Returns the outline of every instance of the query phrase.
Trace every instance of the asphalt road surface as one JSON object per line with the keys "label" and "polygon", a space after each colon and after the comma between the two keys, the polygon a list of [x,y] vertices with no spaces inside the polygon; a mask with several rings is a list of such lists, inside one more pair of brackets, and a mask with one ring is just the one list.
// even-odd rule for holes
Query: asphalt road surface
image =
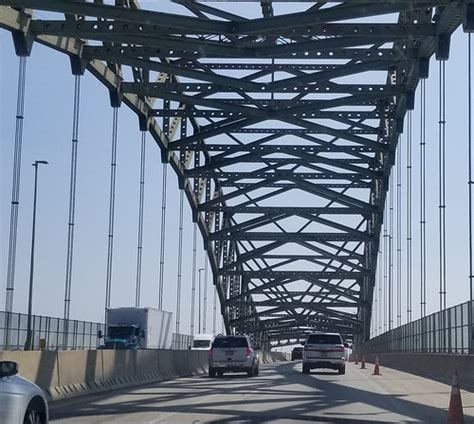
{"label": "asphalt road surface", "polygon": [[[359,423],[400,422],[446,423],[450,392],[450,386],[387,368],[381,368],[382,376],[372,376],[373,366],[368,364],[368,369],[362,370],[352,363],[347,363],[347,375],[341,375],[329,370],[313,370],[310,375],[302,375],[300,361],[267,365],[261,368],[260,376],[251,378],[238,374],[226,375],[222,378],[211,379],[205,376],[178,379],[121,391],[58,403],[51,405],[51,418],[53,423],[274,423],[312,422],[333,423]],[[474,424],[474,393],[463,391],[462,395],[466,424]]]}

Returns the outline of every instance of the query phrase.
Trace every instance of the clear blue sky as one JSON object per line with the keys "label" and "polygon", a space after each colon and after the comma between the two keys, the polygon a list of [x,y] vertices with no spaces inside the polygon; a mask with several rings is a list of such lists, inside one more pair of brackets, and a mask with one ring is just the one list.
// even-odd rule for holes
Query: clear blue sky
{"label": "clear blue sky", "polygon": [[[70,152],[71,147],[73,78],[67,57],[36,44],[28,61],[23,153],[14,309],[25,313],[29,264],[33,178],[32,162],[37,159],[48,160],[51,164],[40,168],[37,237],[34,313],[62,317],[63,308],[66,253]],[[103,320],[106,266],[111,130],[112,113],[107,91],[87,72],[82,80],[74,267],[71,312],[72,318],[99,321]],[[448,84],[447,103],[447,199],[448,305],[458,304],[468,299],[467,178],[467,95],[466,64],[467,36],[459,31],[453,36],[451,58],[447,65]],[[115,243],[112,306],[132,305],[134,301],[137,240],[138,193],[140,138],[136,116],[124,106],[120,109],[119,126]],[[15,119],[18,64],[9,32],[0,30],[0,89],[1,142],[0,175],[1,203],[0,310],[4,307]],[[428,94],[427,171],[428,295],[428,313],[438,309],[438,146],[438,63],[432,60],[427,90]],[[158,277],[161,200],[161,164],[158,150],[149,136],[147,146],[142,305],[156,306],[158,299],[157,287]],[[174,173],[170,168],[168,184],[168,206],[164,308],[174,311],[176,294],[178,209],[179,193]],[[414,318],[419,317],[419,121],[418,109],[414,112],[413,163],[413,250]],[[189,208],[186,203],[185,219],[182,310],[182,332],[189,331],[192,240],[192,225]],[[211,329],[213,288],[209,276],[208,329]],[[202,243],[199,238],[198,268],[203,267],[204,257]],[[406,162],[403,153],[403,187],[405,183]],[[403,275],[405,275],[405,245],[403,245]]]}

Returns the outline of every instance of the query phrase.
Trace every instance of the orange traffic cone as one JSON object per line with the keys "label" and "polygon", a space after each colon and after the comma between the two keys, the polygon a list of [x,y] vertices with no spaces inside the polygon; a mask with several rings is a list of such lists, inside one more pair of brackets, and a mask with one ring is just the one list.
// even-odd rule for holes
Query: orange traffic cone
{"label": "orange traffic cone", "polygon": [[458,377],[458,373],[456,369],[453,375],[452,386],[449,405],[448,418],[448,424],[464,424],[464,418],[460,388]]}
{"label": "orange traffic cone", "polygon": [[358,365],[358,355],[355,356],[355,360],[354,364],[357,365]]}
{"label": "orange traffic cone", "polygon": [[365,356],[362,356],[361,366],[360,369],[366,369],[365,362]]}
{"label": "orange traffic cone", "polygon": [[379,360],[377,355],[375,361],[374,371],[372,375],[381,375],[379,368]]}

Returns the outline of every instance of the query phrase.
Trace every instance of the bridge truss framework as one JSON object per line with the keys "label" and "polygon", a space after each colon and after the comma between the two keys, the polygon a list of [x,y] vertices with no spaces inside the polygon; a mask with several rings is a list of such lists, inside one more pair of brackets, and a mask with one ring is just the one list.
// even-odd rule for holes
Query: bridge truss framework
{"label": "bridge truss framework", "polygon": [[[171,164],[193,210],[193,217],[203,236],[227,331],[251,333],[263,344],[281,345],[295,343],[310,329],[336,331],[368,339],[379,241],[390,174],[407,110],[414,109],[415,92],[421,78],[428,78],[430,57],[447,60],[451,33],[463,22],[465,32],[473,29],[474,6],[468,2],[419,0],[372,2],[360,0],[298,2],[305,10],[279,16],[275,11],[278,1],[265,0],[241,3],[243,9],[252,7],[263,16],[250,19],[228,10],[226,2],[175,0],[183,9],[182,15],[142,9],[136,0],[117,0],[112,4],[101,1],[0,0],[0,26],[12,32],[17,55],[28,56],[35,41],[69,55],[73,74],[82,75],[87,69],[109,89],[112,107],[124,103],[138,115],[140,130],[148,130],[161,150],[163,162]],[[34,11],[59,12],[50,19],[38,19]]]}

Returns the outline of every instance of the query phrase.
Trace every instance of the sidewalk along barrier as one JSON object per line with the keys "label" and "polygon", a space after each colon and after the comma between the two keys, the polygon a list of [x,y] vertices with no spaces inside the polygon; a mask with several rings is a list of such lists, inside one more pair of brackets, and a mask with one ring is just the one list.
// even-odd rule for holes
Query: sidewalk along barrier
{"label": "sidewalk along barrier", "polygon": [[394,369],[433,379],[447,384],[451,383],[454,371],[458,370],[461,388],[467,390],[474,392],[474,355],[466,355],[419,353],[381,353],[377,354],[366,354],[366,360],[373,364],[377,355],[381,364],[385,367]]}
{"label": "sidewalk along barrier", "polygon": [[65,399],[73,397],[170,379],[207,373],[208,359],[208,352],[198,351],[142,350],[137,351],[115,350],[92,350],[88,351],[0,351],[0,360],[13,360],[19,364],[19,374],[35,383],[44,390],[50,401]]}

